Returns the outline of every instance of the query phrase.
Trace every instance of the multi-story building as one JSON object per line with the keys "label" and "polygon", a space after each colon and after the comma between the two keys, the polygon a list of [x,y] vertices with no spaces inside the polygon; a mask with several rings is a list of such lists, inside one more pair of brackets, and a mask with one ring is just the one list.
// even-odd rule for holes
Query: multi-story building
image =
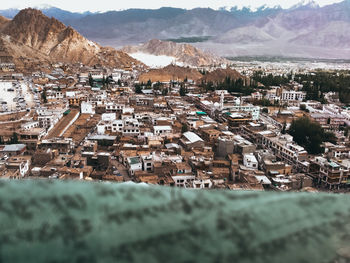
{"label": "multi-story building", "polygon": [[323,185],[330,189],[339,188],[347,184],[349,175],[350,173],[348,168],[338,162],[332,161],[322,157],[316,157],[315,159],[311,160],[310,165],[309,175],[313,177],[317,182],[318,184]]}
{"label": "multi-story building", "polygon": [[251,116],[253,120],[259,120],[260,116],[260,108],[259,106],[255,106],[250,104],[245,104],[247,105],[237,105],[226,107],[225,105],[224,110],[226,110],[226,108],[229,112],[238,113],[249,113]]}
{"label": "multi-story building", "polygon": [[284,101],[304,101],[302,100],[306,99],[306,92],[301,91],[297,91],[291,90],[289,91],[283,91],[281,97],[283,102]]}
{"label": "multi-story building", "polygon": [[306,160],[308,154],[306,150],[302,147],[293,142],[293,137],[287,134],[283,135],[279,135],[275,132],[270,130],[260,130],[264,127],[262,126],[252,127],[246,126],[241,129],[242,135],[258,145],[270,150],[278,159],[296,167],[302,162]]}

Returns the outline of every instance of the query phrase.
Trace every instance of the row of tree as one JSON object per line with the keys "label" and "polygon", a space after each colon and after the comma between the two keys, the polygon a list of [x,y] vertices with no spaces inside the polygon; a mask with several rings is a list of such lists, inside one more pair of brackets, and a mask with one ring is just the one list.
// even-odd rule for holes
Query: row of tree
{"label": "row of tree", "polygon": [[162,95],[165,96],[167,95],[169,91],[167,87],[164,87],[164,84],[160,82],[159,81],[153,84],[153,87],[151,80],[148,80],[147,83],[137,83],[134,85],[135,89],[135,93],[140,94],[141,94],[143,89],[152,89],[154,93],[154,94],[158,94],[160,91]]}
{"label": "row of tree", "polygon": [[[96,83],[100,82],[102,85],[102,89],[108,88],[110,84],[111,84],[113,80],[112,76],[107,76],[106,78],[104,75],[101,81],[95,81],[93,78],[91,74],[89,74],[89,80],[88,78],[89,84],[92,88],[93,87],[97,84]],[[117,83],[120,87],[121,85],[121,80],[119,79]]]}
{"label": "row of tree", "polygon": [[256,86],[259,82],[260,83],[267,87],[276,86],[280,86],[280,85],[289,83],[292,79],[292,75],[291,73],[287,75],[277,76],[275,76],[271,74],[266,75],[262,72],[264,71],[255,71],[253,74],[252,81],[252,85]]}
{"label": "row of tree", "polygon": [[294,79],[304,85],[304,89],[307,93],[307,98],[317,100],[322,102],[324,99],[323,93],[330,92],[339,92],[339,100],[343,103],[350,104],[350,75],[348,71],[340,71],[338,72],[317,72],[310,74],[300,74],[296,75]]}
{"label": "row of tree", "polygon": [[266,75],[261,71],[256,71],[253,75],[251,82],[253,87],[260,83],[267,87],[278,86],[289,83],[292,79],[299,83],[303,84],[303,89],[306,93],[306,99],[319,101],[322,103],[327,103],[324,97],[324,93],[331,92],[338,92],[340,101],[347,104],[350,104],[350,71],[345,71],[329,72],[317,71],[312,73],[304,74],[297,74],[293,76],[292,72],[288,74],[275,76],[271,74]]}
{"label": "row of tree", "polygon": [[224,80],[225,81],[214,83],[210,81],[206,82],[202,81],[202,82],[199,86],[203,88],[206,92],[210,91],[221,90],[226,90],[231,93],[241,93],[245,95],[249,95],[254,92],[256,87],[252,86],[247,83],[248,81],[245,79],[240,78],[236,79],[230,77],[230,76],[226,76]]}

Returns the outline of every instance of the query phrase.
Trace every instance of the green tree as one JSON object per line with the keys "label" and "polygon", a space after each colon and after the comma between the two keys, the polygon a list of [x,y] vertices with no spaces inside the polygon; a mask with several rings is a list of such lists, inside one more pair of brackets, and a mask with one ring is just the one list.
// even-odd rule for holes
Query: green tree
{"label": "green tree", "polygon": [[47,93],[46,89],[44,89],[41,95],[41,97],[45,104],[46,102],[47,104]]}
{"label": "green tree", "polygon": [[180,95],[181,96],[185,96],[187,92],[184,86],[182,84],[179,91]]}
{"label": "green tree", "polygon": [[324,135],[323,140],[331,143],[336,144],[337,142],[337,138],[333,132],[325,132]]}
{"label": "green tree", "polygon": [[287,128],[286,120],[283,124],[283,126],[281,132],[282,134],[286,134],[286,126]]}
{"label": "green tree", "polygon": [[135,93],[140,94],[142,93],[142,88],[140,84],[135,84]]}
{"label": "green tree", "polygon": [[336,142],[336,138],[333,133],[325,132],[323,128],[321,127],[319,123],[312,121],[307,117],[302,117],[293,121],[288,132],[289,134],[293,136],[294,141],[305,148],[309,153],[314,154],[318,154],[323,152],[323,148],[321,146],[322,142],[328,141],[334,143]]}
{"label": "green tree", "polygon": [[16,133],[14,132],[10,140],[10,143],[13,144],[17,144],[18,142],[18,137]]}
{"label": "green tree", "polygon": [[187,124],[183,124],[182,127],[181,132],[184,133],[188,131],[188,127]]}
{"label": "green tree", "polygon": [[152,81],[149,79],[146,84],[146,86],[151,87],[152,85]]}
{"label": "green tree", "polygon": [[162,95],[165,96],[167,95],[169,91],[168,92],[168,88],[164,88],[162,91]]}
{"label": "green tree", "polygon": [[94,81],[91,74],[89,74],[89,84],[92,88],[94,85]]}
{"label": "green tree", "polygon": [[104,89],[106,84],[106,79],[104,75],[102,79],[102,85]]}
{"label": "green tree", "polygon": [[107,76],[106,81],[106,85],[108,89],[110,83],[112,82],[113,78],[111,75],[109,76]]}

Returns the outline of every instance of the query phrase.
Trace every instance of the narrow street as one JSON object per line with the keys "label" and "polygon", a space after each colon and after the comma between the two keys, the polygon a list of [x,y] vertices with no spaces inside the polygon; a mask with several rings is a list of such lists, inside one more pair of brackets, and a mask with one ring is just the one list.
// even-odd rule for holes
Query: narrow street
{"label": "narrow street", "polygon": [[114,166],[118,169],[119,173],[123,176],[125,182],[132,181],[132,178],[128,175],[128,171],[126,167],[122,164],[117,161],[112,159],[111,162],[112,166]]}

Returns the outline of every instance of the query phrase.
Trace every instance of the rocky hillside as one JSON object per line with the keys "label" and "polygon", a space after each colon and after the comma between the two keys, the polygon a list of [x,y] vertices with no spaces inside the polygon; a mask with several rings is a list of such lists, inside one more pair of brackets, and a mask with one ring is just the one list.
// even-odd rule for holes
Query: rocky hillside
{"label": "rocky hillside", "polygon": [[16,63],[17,68],[24,69],[33,69],[44,68],[49,66],[51,61],[50,57],[27,46],[18,42],[11,40],[9,36],[0,34],[0,63]]}
{"label": "rocky hillside", "polygon": [[6,26],[9,21],[10,20],[4,17],[0,16],[0,30],[4,27]]}
{"label": "rocky hillside", "polygon": [[139,62],[132,58],[122,51],[118,51],[112,48],[105,48],[85,38],[72,28],[66,26],[55,18],[50,18],[44,15],[41,11],[33,9],[25,9],[18,13],[11,21],[6,21],[3,17],[0,21],[2,45],[5,45],[0,48],[4,49],[14,58],[15,62],[20,64],[23,60],[23,56],[34,61],[41,60],[53,62],[58,62],[75,63],[80,62],[90,66],[98,64],[105,66],[116,67],[128,67]]}
{"label": "rocky hillside", "polygon": [[181,67],[173,65],[170,65],[166,67],[161,69],[153,69],[147,72],[148,73],[144,73],[139,77],[139,81],[146,83],[149,79],[153,82],[158,82],[156,81],[165,82],[170,82],[171,80],[180,81],[184,81],[184,79],[198,80],[203,76],[195,69]]}
{"label": "rocky hillside", "polygon": [[176,61],[181,63],[186,66],[191,66],[195,67],[202,66],[214,65],[230,63],[224,59],[214,55],[204,52],[197,48],[189,44],[185,44],[177,43],[169,41],[162,41],[157,39],[153,39],[148,42],[141,45],[135,46],[128,46],[122,49],[124,51],[129,54],[139,53],[143,53],[148,54],[159,56],[166,56],[173,57]]}
{"label": "rocky hillside", "polygon": [[230,77],[230,78],[235,80],[240,79],[245,79],[245,77],[240,74],[240,73],[233,69],[227,68],[229,69],[217,69],[204,75],[201,79],[201,81],[205,82],[220,83],[224,81],[226,77]]}

